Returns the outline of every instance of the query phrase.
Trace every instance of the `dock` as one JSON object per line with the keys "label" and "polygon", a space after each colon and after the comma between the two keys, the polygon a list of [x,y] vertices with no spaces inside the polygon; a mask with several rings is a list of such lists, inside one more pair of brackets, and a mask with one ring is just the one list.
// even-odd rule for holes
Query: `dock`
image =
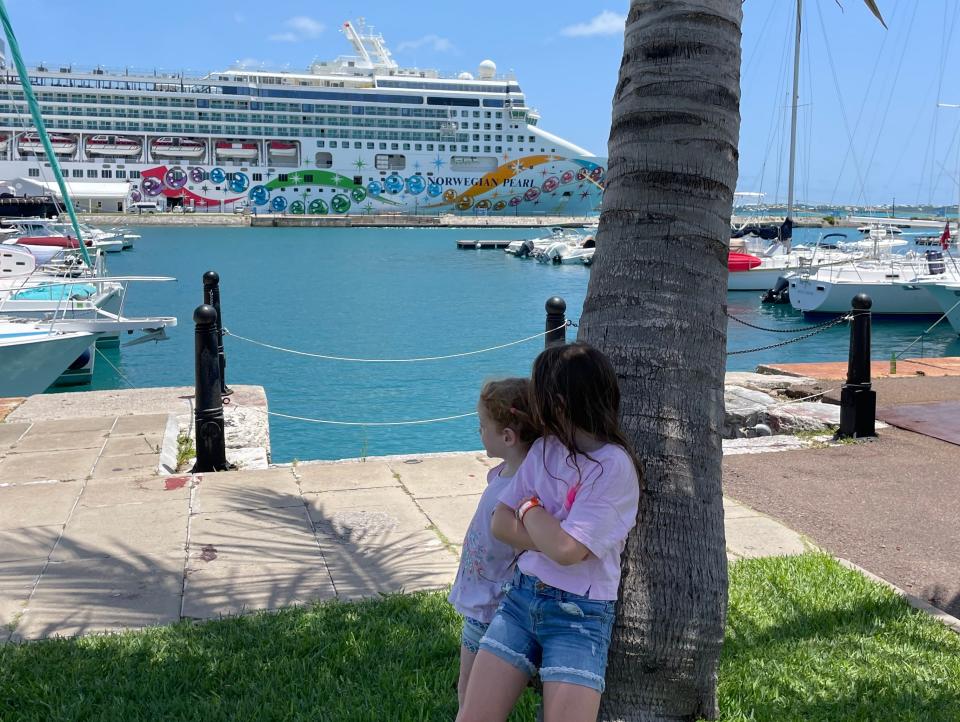
{"label": "dock", "polygon": [[505,249],[513,241],[509,240],[493,240],[473,239],[457,240],[457,248],[465,250],[474,250]]}

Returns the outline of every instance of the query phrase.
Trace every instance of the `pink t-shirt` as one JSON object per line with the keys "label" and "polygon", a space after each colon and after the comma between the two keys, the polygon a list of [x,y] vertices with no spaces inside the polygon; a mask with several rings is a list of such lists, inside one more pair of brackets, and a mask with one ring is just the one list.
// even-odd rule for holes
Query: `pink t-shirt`
{"label": "pink t-shirt", "polygon": [[566,566],[558,564],[541,552],[527,551],[521,555],[517,564],[521,571],[559,589],[598,600],[617,600],[620,575],[620,557],[628,534],[635,524],[639,500],[639,487],[636,469],[628,454],[619,445],[609,444],[590,454],[592,460],[583,455],[569,458],[569,451],[555,436],[538,439],[534,443],[510,484],[499,496],[499,501],[513,509],[530,496],[537,495],[547,511],[561,522],[561,528],[591,551],[592,555],[582,562]]}

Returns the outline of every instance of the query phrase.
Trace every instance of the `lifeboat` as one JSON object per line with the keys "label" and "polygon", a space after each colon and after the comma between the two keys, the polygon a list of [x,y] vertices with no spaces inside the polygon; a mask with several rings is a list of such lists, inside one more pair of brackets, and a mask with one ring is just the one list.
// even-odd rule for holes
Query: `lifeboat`
{"label": "lifeboat", "polygon": [[267,142],[267,148],[269,157],[279,159],[296,158],[298,149],[296,142],[275,140]]}
{"label": "lifeboat", "polygon": [[85,150],[87,155],[96,156],[119,157],[127,157],[139,155],[142,149],[142,145],[140,141],[134,138],[111,135],[95,135],[87,138],[85,142]]}
{"label": "lifeboat", "polygon": [[215,144],[215,154],[218,159],[241,159],[245,160],[256,159],[258,156],[258,148],[256,142],[243,142],[217,141]]}
{"label": "lifeboat", "polygon": [[[51,133],[49,137],[53,150],[56,155],[72,155],[77,150],[77,141],[75,137],[70,135]],[[17,146],[20,154],[46,154],[40,137],[38,133],[24,133],[19,138]]]}
{"label": "lifeboat", "polygon": [[759,258],[748,253],[730,252],[728,255],[728,268],[729,272],[744,272],[760,266],[763,261]]}
{"label": "lifeboat", "polygon": [[167,136],[154,139],[151,143],[150,148],[151,153],[154,158],[180,158],[197,159],[205,155],[206,145],[204,141],[193,138]]}

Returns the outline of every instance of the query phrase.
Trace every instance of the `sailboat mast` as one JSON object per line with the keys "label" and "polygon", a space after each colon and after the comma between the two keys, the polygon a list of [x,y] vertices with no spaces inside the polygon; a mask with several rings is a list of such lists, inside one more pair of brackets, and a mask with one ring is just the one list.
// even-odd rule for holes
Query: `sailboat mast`
{"label": "sailboat mast", "polygon": [[39,105],[33,93],[29,78],[4,2],[0,0],[0,18],[14,62],[16,66],[27,103],[37,132],[42,142],[46,155],[59,187],[62,199],[70,217],[78,243],[81,256],[84,262],[88,267],[92,267],[92,262],[86,250],[73,204],[68,193],[58,160],[54,152],[41,114]]}
{"label": "sailboat mast", "polygon": [[795,51],[793,75],[793,91],[791,121],[791,131],[789,165],[787,219],[793,216],[796,151],[797,122],[799,93],[799,82],[801,35],[802,7],[802,0],[797,0]]}

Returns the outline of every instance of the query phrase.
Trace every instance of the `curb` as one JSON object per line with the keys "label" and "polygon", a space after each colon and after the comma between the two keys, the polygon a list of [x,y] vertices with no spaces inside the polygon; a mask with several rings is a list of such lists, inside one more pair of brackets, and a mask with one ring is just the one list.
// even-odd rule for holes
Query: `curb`
{"label": "curb", "polygon": [[158,466],[158,473],[163,475],[176,473],[177,469],[179,425],[174,414],[168,414],[167,421],[162,441]]}
{"label": "curb", "polygon": [[834,557],[842,566],[860,573],[869,579],[886,587],[902,598],[913,608],[926,613],[955,633],[960,634],[960,620],[920,598],[909,594],[895,585],[884,579],[843,558]]}

